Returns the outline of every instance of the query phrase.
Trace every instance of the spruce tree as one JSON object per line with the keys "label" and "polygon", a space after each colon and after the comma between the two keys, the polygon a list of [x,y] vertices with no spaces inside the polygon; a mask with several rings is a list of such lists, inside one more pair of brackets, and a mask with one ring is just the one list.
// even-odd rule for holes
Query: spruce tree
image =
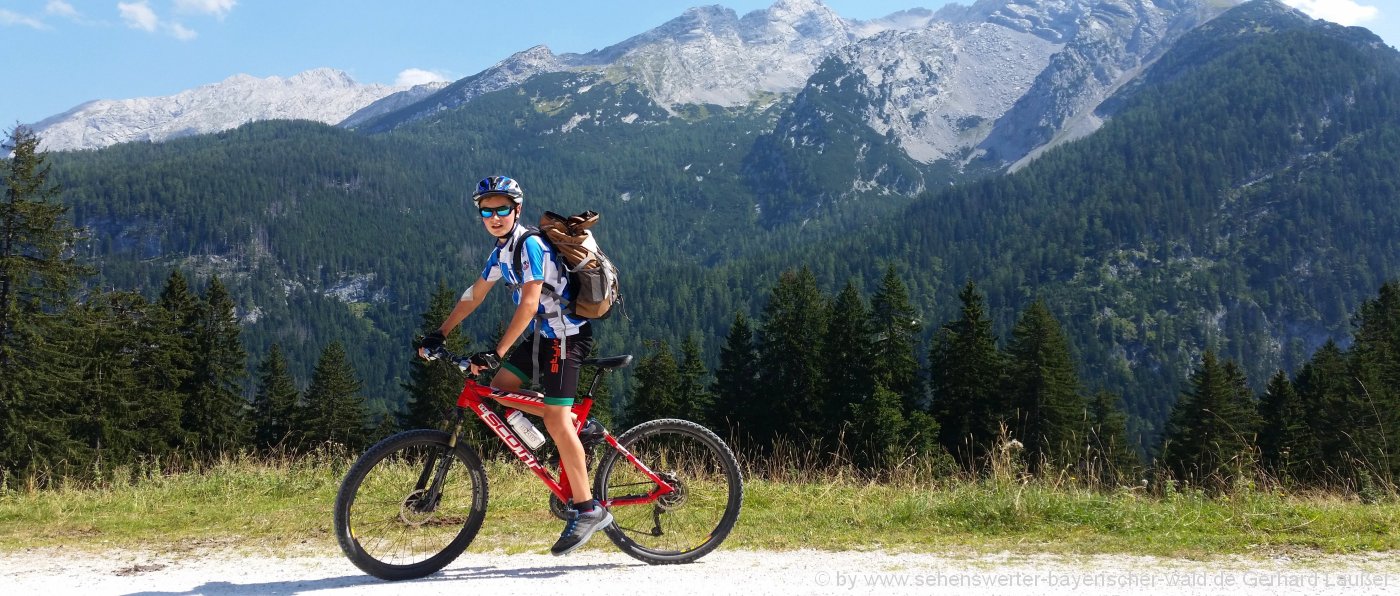
{"label": "spruce tree", "polygon": [[1339,425],[1346,424],[1350,416],[1346,409],[1351,400],[1350,394],[1353,385],[1345,355],[1335,341],[1328,340],[1297,373],[1295,386],[1309,429],[1290,451],[1291,468],[1296,476],[1311,484],[1339,481],[1351,476],[1356,456],[1351,428]]}
{"label": "spruce tree", "polygon": [[1354,316],[1355,340],[1348,354],[1354,389],[1353,411],[1348,428],[1356,441],[1356,448],[1371,474],[1389,482],[1400,481],[1400,456],[1393,453],[1400,444],[1400,282],[1390,282],[1383,285],[1375,299],[1365,301]]}
{"label": "spruce tree", "polygon": [[906,433],[909,423],[905,417],[901,396],[877,384],[868,398],[858,403],[849,404],[853,421],[851,443],[852,458],[857,466],[868,471],[880,471],[898,463],[907,455],[906,443],[910,440]]}
{"label": "spruce tree", "polygon": [[811,270],[805,268],[781,274],[766,306],[757,348],[761,374],[761,393],[754,402],[753,436],[760,446],[771,445],[776,438],[784,437],[803,443],[813,440],[821,441],[829,437],[832,429],[828,428],[818,396],[822,395],[824,386],[822,357],[827,325],[828,307]]}
{"label": "spruce tree", "polygon": [[706,413],[712,409],[713,397],[708,388],[710,384],[709,372],[705,365],[698,337],[690,334],[682,345],[680,366],[677,375],[676,397],[678,404],[677,417],[693,421],[702,421]]}
{"label": "spruce tree", "polygon": [[104,292],[89,295],[79,317],[82,331],[76,338],[80,357],[73,364],[84,376],[76,395],[79,415],[72,433],[73,438],[82,441],[95,457],[94,467],[103,467],[131,463],[141,458],[167,455],[181,443],[180,414],[181,398],[178,379],[169,378],[161,343],[165,331],[159,323],[158,309],[134,292]]}
{"label": "spruce tree", "polygon": [[296,425],[302,418],[298,409],[300,393],[288,369],[288,365],[279,344],[274,344],[258,369],[258,381],[252,404],[252,415],[254,426],[254,446],[259,449],[270,449],[282,446],[296,446],[300,441],[292,434],[301,430]]}
{"label": "spruce tree", "polygon": [[662,341],[650,344],[654,352],[643,359],[637,369],[633,394],[627,405],[625,412],[626,425],[630,427],[643,422],[655,419],[676,417],[682,408],[677,391],[680,380],[679,369],[669,344]]}
{"label": "spruce tree", "polygon": [[[820,395],[826,427],[834,434],[854,415],[853,407],[868,401],[875,391],[873,351],[878,349],[878,343],[872,337],[869,313],[858,291],[849,281],[833,302],[831,315],[824,343],[825,352],[822,356],[824,390]],[[852,436],[850,446],[865,442],[865,438]]]}
{"label": "spruce tree", "polygon": [[1010,420],[1009,406],[1002,393],[1005,366],[1002,355],[998,352],[991,322],[986,313],[982,296],[973,282],[969,281],[959,295],[962,306],[959,319],[944,325],[936,335],[930,355],[932,412],[940,427],[940,443],[966,466],[970,466],[996,439],[1002,423]]}
{"label": "spruce tree", "polygon": [[246,376],[246,355],[240,339],[240,327],[236,318],[232,298],[217,276],[211,279],[197,308],[198,316],[193,338],[192,371],[189,382],[190,387],[182,413],[182,426],[194,439],[192,446],[197,452],[208,455],[242,448],[248,444],[251,429],[247,419],[248,404],[243,395],[243,381]]}
{"label": "spruce tree", "polygon": [[[442,361],[425,361],[411,351],[411,346],[404,345],[404,356],[411,359],[409,381],[403,385],[410,395],[405,410],[399,415],[399,426],[407,429],[440,427],[444,421],[446,413],[451,411],[463,386],[463,376],[452,364]],[[441,280],[430,299],[428,310],[420,318],[419,333],[424,335],[438,330],[457,302],[457,297]],[[447,339],[447,349],[455,353],[464,354],[468,351],[470,341],[465,333],[452,333]],[[484,439],[486,430],[476,430],[481,425],[471,425],[472,431]]]}
{"label": "spruce tree", "polygon": [[723,436],[734,438],[734,434],[741,434],[749,431],[753,425],[754,404],[759,393],[759,362],[754,344],[753,331],[746,316],[741,312],[736,312],[724,345],[721,350],[712,391],[715,398],[708,416],[708,426]]}
{"label": "spruce tree", "polygon": [[79,333],[69,312],[72,305],[72,290],[87,271],[72,255],[80,233],[66,220],[67,208],[58,201],[60,189],[50,181],[46,155],[38,150],[39,137],[27,127],[16,127],[1,148],[13,151],[11,158],[0,162],[0,181],[4,194],[0,206],[0,467],[23,471],[39,463],[80,460],[81,444],[70,437],[79,374],[72,369],[71,360],[77,352],[71,342]]}
{"label": "spruce tree", "polygon": [[871,302],[871,316],[873,337],[871,365],[877,382],[900,396],[906,412],[927,410],[925,391],[919,375],[919,363],[916,354],[918,339],[922,326],[919,321],[917,312],[911,304],[907,288],[894,267],[890,264]]}
{"label": "spruce tree", "polygon": [[1248,459],[1252,445],[1254,408],[1247,402],[1241,403],[1241,394],[1248,395],[1248,387],[1234,362],[1222,364],[1211,350],[1204,354],[1201,366],[1191,376],[1191,392],[1182,396],[1172,410],[1163,450],[1163,462],[1179,479],[1216,488],[1225,487]]}
{"label": "spruce tree", "polygon": [[1263,463],[1267,469],[1284,478],[1295,478],[1299,465],[1304,463],[1296,458],[1310,452],[1315,453],[1315,449],[1298,449],[1312,440],[1306,414],[1301,399],[1284,370],[1278,370],[1270,379],[1263,397],[1259,403],[1259,415],[1261,422],[1259,445]]}
{"label": "spruce tree", "polygon": [[305,404],[304,441],[309,447],[328,443],[339,444],[356,451],[368,443],[371,422],[363,397],[359,394],[361,383],[349,361],[343,346],[339,341],[332,341],[322,352],[314,370],[312,380],[305,393]]}
{"label": "spruce tree", "polygon": [[1039,471],[1042,463],[1059,466],[1068,464],[1077,455],[1078,447],[1085,439],[1086,403],[1080,392],[1080,384],[1069,349],[1069,344],[1058,323],[1043,301],[1037,300],[1026,309],[1014,328],[1008,346],[1008,395],[1015,418],[1010,432],[1024,444],[1032,472]]}

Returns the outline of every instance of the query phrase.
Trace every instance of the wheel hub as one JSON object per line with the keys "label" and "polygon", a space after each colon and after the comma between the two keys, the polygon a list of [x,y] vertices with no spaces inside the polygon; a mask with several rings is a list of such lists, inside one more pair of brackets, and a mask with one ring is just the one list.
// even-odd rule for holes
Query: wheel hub
{"label": "wheel hub", "polygon": [[426,490],[420,489],[407,494],[400,507],[399,518],[405,524],[416,527],[429,523],[435,517],[436,507],[429,506],[423,501]]}
{"label": "wheel hub", "polygon": [[656,505],[661,511],[669,511],[684,505],[688,497],[688,491],[684,483],[673,473],[661,473],[657,474],[668,484],[672,487],[672,491],[658,498]]}

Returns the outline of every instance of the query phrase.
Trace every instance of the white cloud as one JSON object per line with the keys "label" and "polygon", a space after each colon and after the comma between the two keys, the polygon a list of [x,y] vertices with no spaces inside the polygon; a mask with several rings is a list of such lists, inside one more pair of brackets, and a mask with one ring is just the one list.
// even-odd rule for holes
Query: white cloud
{"label": "white cloud", "polygon": [[149,5],[148,0],[142,0],[131,3],[119,2],[117,6],[123,20],[128,27],[154,33],[160,31],[182,41],[187,41],[197,38],[197,32],[176,21],[169,21],[161,19]]}
{"label": "white cloud", "polygon": [[1284,0],[1285,4],[1298,9],[1312,17],[1329,21],[1346,26],[1355,26],[1375,20],[1379,17],[1380,11],[1377,7],[1359,3],[1355,0]]}
{"label": "white cloud", "polygon": [[448,79],[444,74],[427,70],[415,68],[411,68],[403,70],[399,73],[394,83],[395,87],[403,87],[414,86],[428,83],[448,81]]}
{"label": "white cloud", "polygon": [[82,15],[69,3],[62,0],[49,0],[45,7],[45,12],[48,14],[59,16],[71,19],[78,19]]}
{"label": "white cloud", "polygon": [[237,0],[175,0],[176,11],[187,14],[209,14],[215,16],[220,19],[224,18],[234,7],[237,3]]}
{"label": "white cloud", "polygon": [[170,22],[163,25],[163,28],[174,37],[183,41],[188,41],[197,37],[197,33],[177,22]]}
{"label": "white cloud", "polygon": [[6,26],[17,25],[30,27],[36,29],[46,29],[47,27],[42,21],[5,9],[0,9],[0,25]]}
{"label": "white cloud", "polygon": [[155,33],[159,24],[159,19],[155,13],[150,7],[145,0],[133,3],[125,3],[119,2],[117,6],[122,19],[129,27]]}

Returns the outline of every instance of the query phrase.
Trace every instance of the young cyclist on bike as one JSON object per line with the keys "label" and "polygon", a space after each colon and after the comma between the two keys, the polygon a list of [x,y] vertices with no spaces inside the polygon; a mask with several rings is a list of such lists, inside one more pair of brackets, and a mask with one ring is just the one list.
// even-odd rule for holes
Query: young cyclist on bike
{"label": "young cyclist on bike", "polygon": [[[544,396],[523,401],[497,398],[505,406],[543,417],[547,431],[556,444],[575,504],[559,540],[550,549],[554,555],[568,554],[586,542],[595,531],[614,522],[612,515],[593,498],[585,462],[584,447],[574,429],[573,405],[582,360],[588,357],[592,344],[592,327],[587,319],[573,316],[566,311],[568,274],[559,256],[537,236],[526,237],[526,227],[519,224],[524,193],[516,180],[503,176],[492,176],[479,181],[473,199],[487,231],[495,238],[495,246],[479,279],[464,292],[440,329],[424,338],[419,354],[442,347],[446,336],[480,305],[484,297],[500,279],[514,287],[513,298],[517,306],[495,350],[475,353],[471,358],[472,374],[502,368],[491,381],[494,388],[515,392],[536,373],[544,390]],[[503,364],[500,359],[523,334],[527,339]],[[583,433],[602,430],[590,419]],[[518,261],[521,271],[512,271]]]}

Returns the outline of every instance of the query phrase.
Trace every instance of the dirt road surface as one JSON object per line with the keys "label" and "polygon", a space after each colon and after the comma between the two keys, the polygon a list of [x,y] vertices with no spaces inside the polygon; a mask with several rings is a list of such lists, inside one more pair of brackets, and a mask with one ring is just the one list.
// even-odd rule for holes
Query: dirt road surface
{"label": "dirt road surface", "polygon": [[649,566],[612,550],[590,549],[561,559],[541,554],[467,553],[441,572],[419,580],[391,583],[370,578],[339,556],[247,556],[226,552],[164,554],[134,551],[111,551],[98,555],[47,549],[0,553],[0,592],[3,596],[72,594],[209,595],[510,594],[740,594],[746,596],[774,594],[1058,594],[1074,596],[1228,594],[1238,596],[1289,594],[1400,594],[1400,553],[1353,555],[1192,560],[1118,555],[1072,556],[1052,555],[795,551],[779,552],[721,550],[689,566]]}

